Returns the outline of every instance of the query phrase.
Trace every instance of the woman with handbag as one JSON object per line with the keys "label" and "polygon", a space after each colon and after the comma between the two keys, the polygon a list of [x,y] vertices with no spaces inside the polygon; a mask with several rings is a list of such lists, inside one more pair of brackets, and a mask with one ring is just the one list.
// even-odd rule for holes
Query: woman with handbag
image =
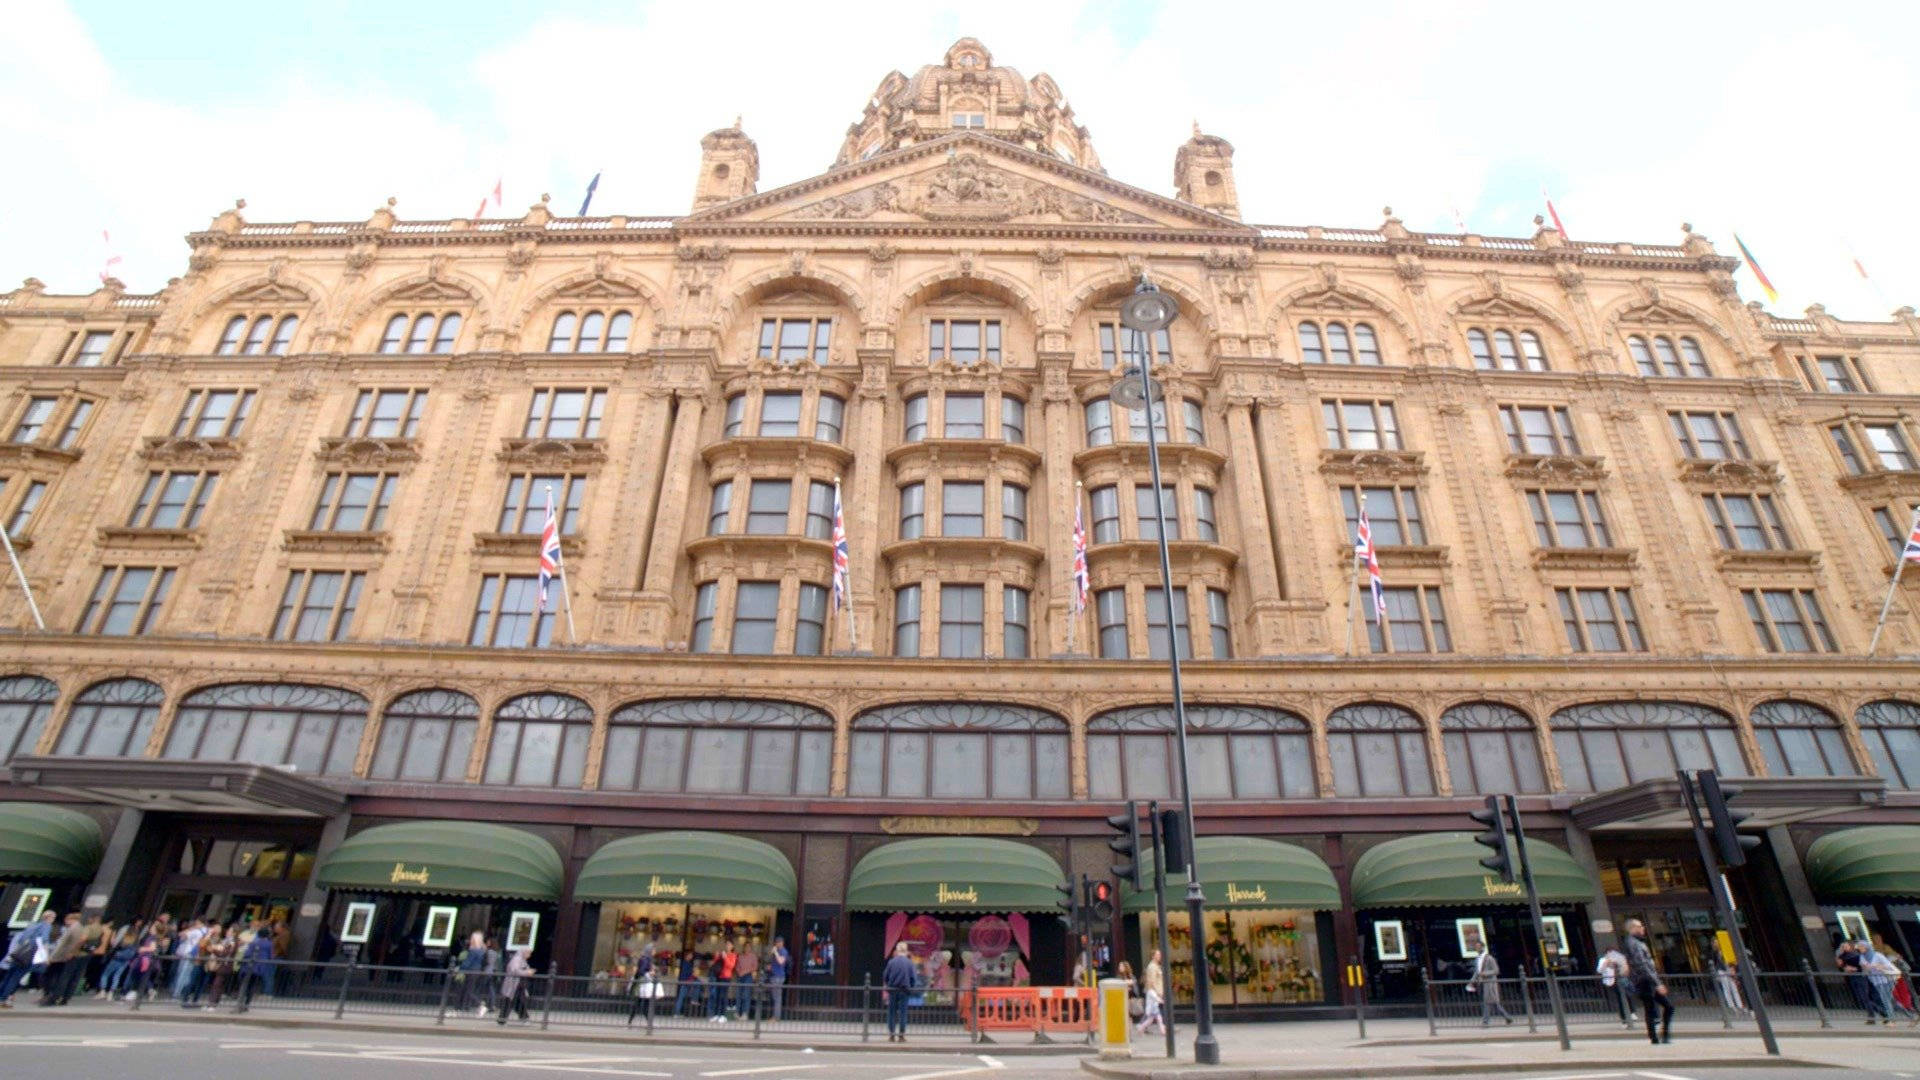
{"label": "woman with handbag", "polygon": [[204,1009],[213,1011],[219,1004],[226,984],[233,970],[233,959],[238,948],[237,934],[216,929],[202,945],[202,956],[206,977],[204,990],[206,1003]]}
{"label": "woman with handbag", "polygon": [[526,949],[518,949],[512,952],[505,966],[496,1015],[496,1024],[504,1026],[510,1011],[516,1012],[520,1020],[525,1022],[530,1020],[526,1002],[529,981],[535,972],[529,962]]}

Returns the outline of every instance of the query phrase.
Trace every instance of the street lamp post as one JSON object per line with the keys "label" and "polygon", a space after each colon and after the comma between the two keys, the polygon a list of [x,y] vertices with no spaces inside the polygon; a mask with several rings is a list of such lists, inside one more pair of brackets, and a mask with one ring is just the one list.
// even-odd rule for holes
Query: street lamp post
{"label": "street lamp post", "polygon": [[[1152,335],[1172,324],[1178,313],[1177,304],[1151,284],[1143,274],[1132,296],[1121,306],[1121,322],[1132,334],[1133,360],[1111,389],[1110,400],[1125,407],[1145,409],[1148,450],[1166,619],[1173,707],[1176,726],[1183,816],[1185,824],[1187,892],[1196,1014],[1195,1063],[1211,1065],[1220,1062],[1218,1042],[1213,1032],[1210,980],[1204,944],[1204,892],[1197,869],[1196,841],[1179,645],[1173,613],[1173,588],[1161,473],[1153,411],[1157,389],[1149,371]],[[1137,372],[1137,385],[1131,378]]]}

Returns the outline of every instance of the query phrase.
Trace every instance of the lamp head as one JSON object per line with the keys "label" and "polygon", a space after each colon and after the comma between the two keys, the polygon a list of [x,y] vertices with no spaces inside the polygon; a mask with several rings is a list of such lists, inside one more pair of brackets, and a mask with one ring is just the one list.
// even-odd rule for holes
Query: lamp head
{"label": "lamp head", "polygon": [[1127,329],[1151,334],[1167,327],[1178,317],[1178,305],[1171,297],[1159,290],[1143,275],[1133,294],[1120,306],[1120,320]]}
{"label": "lamp head", "polygon": [[[1130,410],[1145,408],[1147,402],[1147,384],[1153,380],[1136,364],[1129,364],[1122,371],[1109,391],[1109,400],[1114,404]],[[1152,392],[1154,399],[1163,398],[1161,387],[1153,382]]]}

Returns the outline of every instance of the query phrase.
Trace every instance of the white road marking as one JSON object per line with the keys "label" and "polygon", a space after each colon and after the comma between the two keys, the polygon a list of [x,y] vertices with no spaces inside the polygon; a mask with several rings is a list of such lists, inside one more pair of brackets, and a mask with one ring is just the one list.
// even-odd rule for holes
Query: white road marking
{"label": "white road marking", "polygon": [[[289,1052],[291,1056],[307,1056],[388,1061],[424,1064],[450,1064],[480,1067],[515,1069],[524,1067],[519,1063],[510,1061],[491,1061],[482,1059],[437,1057],[428,1052],[412,1053],[347,1053],[311,1050]],[[623,1076],[671,1078],[672,1073],[619,1069],[601,1066],[555,1064],[529,1064],[526,1068],[560,1072]]]}
{"label": "white road marking", "polygon": [[1641,1077],[1649,1078],[1649,1080],[1692,1080],[1692,1078],[1671,1074],[1646,1071],[1636,1071],[1633,1075]]}
{"label": "white road marking", "polygon": [[778,1072],[786,1072],[824,1068],[827,1065],[802,1064],[800,1065],[786,1065],[759,1067],[703,1072],[698,1075],[702,1077],[715,1078]]}
{"label": "white road marking", "polygon": [[978,1059],[991,1069],[999,1069],[1004,1068],[1003,1063],[994,1057],[986,1055],[978,1055]]}
{"label": "white road marking", "polygon": [[990,1071],[986,1066],[979,1066],[950,1070],[906,1075],[887,1078],[887,1080],[939,1080],[939,1078],[967,1075],[980,1072]]}
{"label": "white road marking", "polygon": [[1553,1076],[1528,1078],[1531,1080],[1603,1080],[1603,1078],[1624,1077],[1633,1075],[1625,1072],[1598,1072],[1600,1073],[1562,1074]]}

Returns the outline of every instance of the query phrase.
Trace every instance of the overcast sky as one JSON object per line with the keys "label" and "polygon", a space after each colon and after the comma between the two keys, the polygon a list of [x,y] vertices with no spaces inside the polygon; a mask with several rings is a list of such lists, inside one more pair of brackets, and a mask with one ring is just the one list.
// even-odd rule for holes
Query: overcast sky
{"label": "overcast sky", "polygon": [[[980,37],[1000,64],[1056,78],[1114,178],[1170,195],[1173,154],[1194,122],[1232,141],[1244,218],[1261,223],[1376,227],[1387,204],[1413,228],[1452,232],[1456,209],[1476,233],[1528,236],[1547,187],[1574,239],[1677,243],[1685,220],[1731,255],[1737,228],[1781,292],[1781,314],[1821,301],[1837,316],[1882,319],[1898,304],[1920,304],[1920,228],[1911,203],[1920,149],[1920,4],[1644,4],[1440,3],[1018,2],[650,3],[550,0],[537,6],[473,0],[352,0],[159,4],[13,0],[0,41],[0,207],[0,290],[35,275],[55,291],[90,291],[108,255],[132,290],[151,291],[185,270],[185,235],[243,196],[248,220],[360,220],[391,195],[404,218],[467,216],[500,177],[510,213],[551,192],[556,211],[573,214],[589,177],[602,171],[595,212],[682,214],[690,203],[700,135],[740,116],[761,151],[763,190],[822,172],[882,76],[936,62],[957,36]],[[1743,296],[1764,299],[1743,269]]]}

